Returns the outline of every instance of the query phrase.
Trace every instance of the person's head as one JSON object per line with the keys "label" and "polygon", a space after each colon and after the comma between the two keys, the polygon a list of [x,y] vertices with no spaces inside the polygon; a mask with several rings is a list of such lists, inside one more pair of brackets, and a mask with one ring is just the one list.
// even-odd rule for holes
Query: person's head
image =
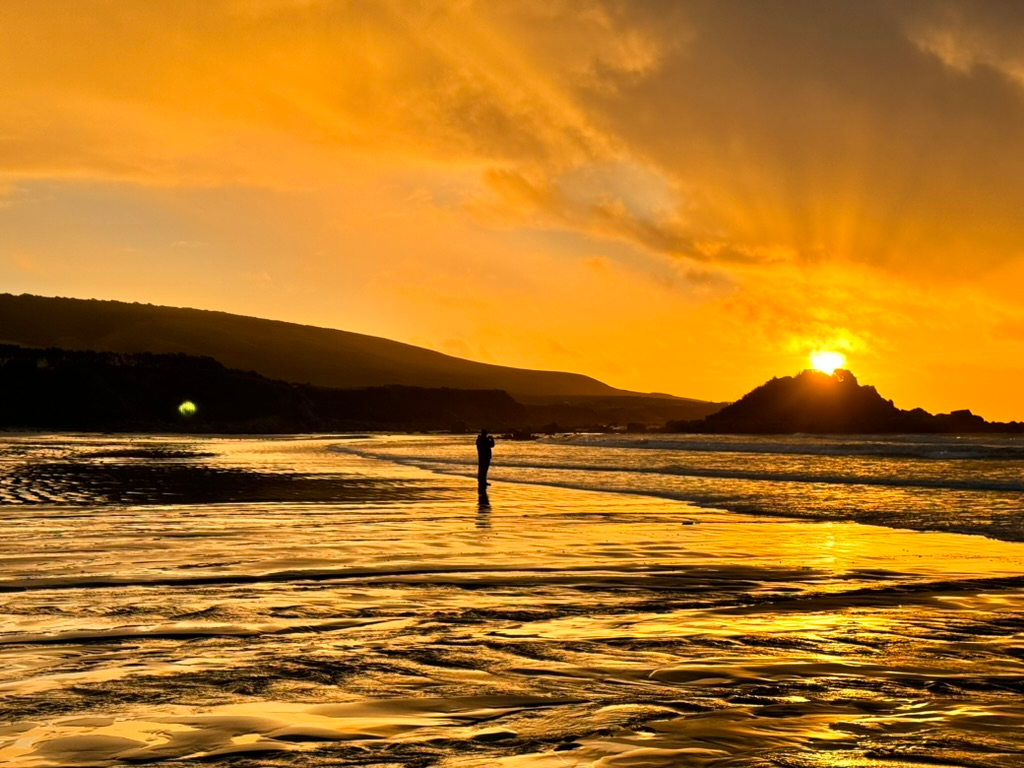
{"label": "person's head", "polygon": [[485,428],[482,428],[480,432],[481,435],[486,435],[488,432],[489,431]]}

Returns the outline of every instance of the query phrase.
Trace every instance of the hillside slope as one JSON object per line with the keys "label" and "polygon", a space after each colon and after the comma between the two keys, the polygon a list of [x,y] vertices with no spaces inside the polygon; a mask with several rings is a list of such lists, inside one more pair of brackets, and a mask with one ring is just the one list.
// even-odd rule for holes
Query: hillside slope
{"label": "hillside slope", "polygon": [[[330,387],[351,388],[391,385],[469,389],[503,389],[518,398],[636,395],[580,374],[522,369],[465,360],[407,344],[361,334],[211,311],[106,301],[0,294],[0,342],[27,346],[128,353],[178,353],[212,357],[230,369],[251,370],[272,379]],[[700,406],[703,402],[677,399]]]}

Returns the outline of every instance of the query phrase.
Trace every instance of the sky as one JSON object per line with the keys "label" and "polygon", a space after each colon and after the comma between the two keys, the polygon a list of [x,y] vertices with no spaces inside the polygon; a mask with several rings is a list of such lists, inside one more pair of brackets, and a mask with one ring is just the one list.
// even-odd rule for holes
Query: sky
{"label": "sky", "polygon": [[615,386],[719,401],[735,399],[768,379],[802,371],[813,351],[843,351],[854,374],[903,408],[970,409],[992,420],[1024,419],[1024,29],[1024,2],[972,1],[664,0],[501,2],[462,0],[3,0],[0,14],[0,291],[121,300],[218,310],[374,334],[485,362],[587,373]]}

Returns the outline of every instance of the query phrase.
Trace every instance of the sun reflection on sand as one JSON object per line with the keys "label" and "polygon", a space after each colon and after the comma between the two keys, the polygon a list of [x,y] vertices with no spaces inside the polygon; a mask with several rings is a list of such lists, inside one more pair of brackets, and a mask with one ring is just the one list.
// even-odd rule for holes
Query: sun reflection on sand
{"label": "sun reflection on sand", "polygon": [[[895,766],[908,754],[934,765],[964,765],[967,758],[1008,766],[1024,751],[1018,632],[1024,609],[1024,545],[972,537],[701,510],[672,500],[495,481],[485,508],[472,480],[325,450],[331,440],[210,440],[176,447],[172,458],[130,458],[153,471],[234,470],[282,477],[314,498],[189,504],[4,505],[0,513],[8,535],[0,543],[0,583],[4,627],[0,637],[0,681],[4,694],[0,762],[25,768],[192,760],[227,766],[246,758],[272,765],[357,763],[478,766],[745,764]],[[118,438],[42,439],[35,461],[54,466],[54,488],[69,488],[67,457],[120,446]],[[210,487],[272,494],[282,490],[263,479]],[[35,449],[28,439],[2,458],[9,473]]]}

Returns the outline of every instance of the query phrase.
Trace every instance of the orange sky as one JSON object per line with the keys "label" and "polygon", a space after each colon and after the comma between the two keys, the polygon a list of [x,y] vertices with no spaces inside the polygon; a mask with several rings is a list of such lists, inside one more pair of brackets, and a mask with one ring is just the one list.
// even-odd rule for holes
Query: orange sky
{"label": "orange sky", "polygon": [[797,373],[816,347],[843,350],[854,373],[902,407],[970,408],[990,419],[1024,419],[1024,207],[1024,5],[1016,2],[618,1],[542,2],[275,0],[4,0],[0,19],[0,291],[117,299],[223,310],[376,334],[479,360],[587,373],[617,386],[717,400],[733,399],[772,376]]}

